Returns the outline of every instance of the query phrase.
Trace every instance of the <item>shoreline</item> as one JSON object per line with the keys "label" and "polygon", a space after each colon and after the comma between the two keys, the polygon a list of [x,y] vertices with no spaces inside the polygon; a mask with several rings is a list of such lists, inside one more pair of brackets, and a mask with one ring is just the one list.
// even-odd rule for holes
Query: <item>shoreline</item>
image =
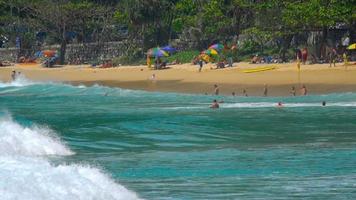
{"label": "shoreline", "polygon": [[[213,84],[218,84],[220,88],[220,94],[229,95],[234,91],[238,97],[242,95],[242,90],[245,88],[249,96],[262,96],[264,84],[268,84],[268,96],[290,96],[291,86],[295,86],[298,97],[301,84],[305,84],[308,90],[308,94],[325,94],[341,92],[356,92],[356,65],[354,64],[346,67],[340,63],[336,67],[328,68],[329,64],[324,64],[308,65],[302,66],[302,70],[299,77],[295,63],[271,64],[259,64],[235,63],[233,68],[217,69],[219,70],[211,69],[215,66],[211,64],[205,65],[202,72],[197,72],[198,67],[190,64],[177,65],[165,70],[151,70],[144,66],[128,66],[102,69],[98,68],[92,68],[86,65],[79,65],[75,66],[71,65],[58,68],[43,68],[38,65],[29,66],[23,65],[17,65],[10,67],[4,67],[0,68],[0,81],[10,81],[11,70],[21,71],[28,79],[36,81],[47,81],[62,82],[77,85],[83,84],[88,86],[96,84],[112,87],[119,87],[125,89],[165,92],[170,92],[196,94],[213,94]],[[266,66],[276,66],[275,70],[253,73],[244,73],[243,70],[250,69]],[[156,80],[150,80],[151,75],[155,74]]]}

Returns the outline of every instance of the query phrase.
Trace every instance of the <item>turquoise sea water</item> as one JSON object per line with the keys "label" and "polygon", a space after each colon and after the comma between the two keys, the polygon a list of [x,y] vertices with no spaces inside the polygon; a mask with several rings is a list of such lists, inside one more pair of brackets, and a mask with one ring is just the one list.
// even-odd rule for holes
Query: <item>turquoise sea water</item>
{"label": "turquoise sea water", "polygon": [[[23,79],[10,83],[0,83],[0,199],[170,199],[310,199],[356,199],[356,93],[347,93],[301,97],[217,97],[225,101],[218,110],[207,109],[215,97],[209,96],[162,93],[154,93],[96,86],[91,87],[66,85],[57,83],[36,83]],[[275,107],[280,100],[286,105],[282,108]],[[326,107],[321,106],[322,101],[328,102]]]}

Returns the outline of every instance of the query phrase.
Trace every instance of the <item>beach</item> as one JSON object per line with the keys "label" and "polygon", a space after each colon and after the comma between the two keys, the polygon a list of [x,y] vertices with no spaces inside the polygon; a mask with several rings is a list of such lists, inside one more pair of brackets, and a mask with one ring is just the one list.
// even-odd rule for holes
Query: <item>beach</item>
{"label": "beach", "polygon": [[[339,92],[351,92],[356,91],[356,65],[350,65],[346,68],[342,63],[338,63],[336,67],[329,68],[329,64],[302,65],[299,73],[295,63],[273,64],[251,64],[242,62],[240,63],[235,63],[233,68],[215,69],[215,65],[211,64],[204,65],[202,72],[198,73],[198,66],[189,64],[175,65],[163,70],[152,70],[147,68],[147,66],[123,66],[112,68],[93,68],[88,65],[70,65],[62,67],[52,68],[44,68],[37,64],[18,64],[12,67],[8,67],[0,68],[0,80],[5,81],[10,81],[10,75],[12,70],[20,71],[29,79],[37,81],[49,81],[69,83],[75,85],[99,85],[139,90],[167,92],[191,93],[200,94],[212,94],[214,84],[218,84],[220,88],[220,94],[229,95],[234,92],[238,95],[242,95],[242,91],[245,89],[248,95],[257,96],[263,95],[263,84],[268,84],[268,95],[275,96],[288,96],[293,85],[296,89],[298,95],[300,86],[305,84],[309,94],[323,94]],[[244,70],[272,66],[277,68],[272,70],[254,73],[243,73]],[[155,81],[151,78],[155,73]]]}

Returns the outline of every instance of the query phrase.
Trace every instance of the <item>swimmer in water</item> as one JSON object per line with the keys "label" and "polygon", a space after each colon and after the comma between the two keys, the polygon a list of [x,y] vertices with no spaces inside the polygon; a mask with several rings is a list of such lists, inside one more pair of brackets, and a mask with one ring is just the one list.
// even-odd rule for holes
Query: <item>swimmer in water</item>
{"label": "swimmer in water", "polygon": [[322,103],[322,106],[326,106],[326,102],[324,100]]}
{"label": "swimmer in water", "polygon": [[282,102],[278,102],[277,107],[283,107],[283,103]]}
{"label": "swimmer in water", "polygon": [[217,100],[213,100],[213,102],[210,107],[210,108],[215,109],[219,108],[219,102],[218,104]]}

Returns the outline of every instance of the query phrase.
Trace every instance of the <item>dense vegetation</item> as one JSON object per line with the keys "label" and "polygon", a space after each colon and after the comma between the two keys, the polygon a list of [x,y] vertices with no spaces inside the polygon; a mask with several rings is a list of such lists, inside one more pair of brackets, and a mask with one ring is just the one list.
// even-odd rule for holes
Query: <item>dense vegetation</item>
{"label": "dense vegetation", "polygon": [[[256,53],[272,53],[280,56],[283,60],[287,59],[289,50],[298,47],[307,46],[314,50],[317,58],[325,56],[327,49],[339,45],[344,37],[349,37],[351,43],[356,41],[356,29],[356,7],[355,0],[213,0],[86,0],[0,0],[0,35],[1,46],[16,46],[16,36],[22,39],[21,49],[32,48],[37,45],[60,44],[61,61],[64,62],[66,45],[73,42],[81,43],[119,41],[125,39],[130,41],[129,55],[133,57],[143,57],[143,53],[149,48],[173,43],[181,49],[188,50],[202,50],[211,44],[217,42],[228,44],[237,44],[240,55],[250,55]],[[313,41],[308,41],[314,33]]]}

